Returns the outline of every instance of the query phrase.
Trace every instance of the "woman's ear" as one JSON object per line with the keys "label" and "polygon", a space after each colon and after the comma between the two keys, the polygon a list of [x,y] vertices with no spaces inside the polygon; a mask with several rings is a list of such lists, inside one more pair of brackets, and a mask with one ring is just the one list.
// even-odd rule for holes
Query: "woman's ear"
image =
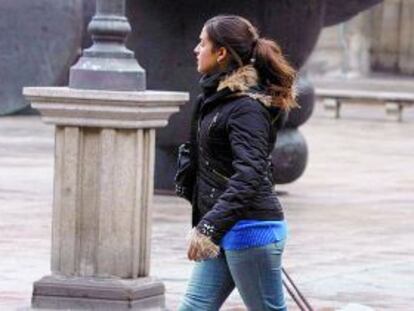
{"label": "woman's ear", "polygon": [[228,54],[227,49],[224,47],[219,47],[221,48],[217,49],[216,56],[217,54],[217,63],[219,64],[223,64],[227,62]]}

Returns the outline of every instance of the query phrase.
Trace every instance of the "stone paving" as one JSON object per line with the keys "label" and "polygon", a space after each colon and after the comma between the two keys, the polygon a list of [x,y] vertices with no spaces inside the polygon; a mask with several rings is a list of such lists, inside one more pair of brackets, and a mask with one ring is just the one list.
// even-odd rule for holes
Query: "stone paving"
{"label": "stone paving", "polygon": [[[319,109],[301,129],[307,140],[310,152],[308,166],[304,175],[294,183],[276,187],[286,194],[281,196],[290,228],[290,236],[283,264],[316,310],[338,310],[354,303],[370,307],[375,310],[414,310],[414,160],[414,112],[407,109],[403,123],[384,121],[383,109],[364,106],[344,106],[341,120],[327,119]],[[51,215],[53,180],[53,127],[42,123],[38,117],[21,117],[0,117],[0,310],[29,310],[33,282],[49,272]],[[155,200],[151,274],[165,281],[167,292],[166,296],[168,309],[175,310],[184,291],[192,265],[185,257],[185,238],[190,222],[190,206],[182,200],[174,197],[156,195]],[[221,310],[245,310],[236,290]],[[289,310],[298,310],[289,298]]]}

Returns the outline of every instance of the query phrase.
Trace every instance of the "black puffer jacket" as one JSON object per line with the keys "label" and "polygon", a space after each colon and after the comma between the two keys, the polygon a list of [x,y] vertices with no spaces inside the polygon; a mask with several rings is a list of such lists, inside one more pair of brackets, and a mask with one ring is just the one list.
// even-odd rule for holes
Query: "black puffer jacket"
{"label": "black puffer jacket", "polygon": [[192,203],[193,209],[193,224],[200,232],[211,237],[214,243],[218,244],[223,235],[239,220],[244,219],[267,220],[282,220],[284,216],[281,205],[273,189],[272,180],[270,155],[275,144],[277,131],[284,119],[284,115],[279,109],[270,107],[270,98],[262,92],[258,82],[257,73],[253,66],[247,65],[233,71],[229,74],[219,73],[202,79],[203,94],[199,97],[197,106],[199,107],[197,130],[194,141],[197,151],[197,175]]}

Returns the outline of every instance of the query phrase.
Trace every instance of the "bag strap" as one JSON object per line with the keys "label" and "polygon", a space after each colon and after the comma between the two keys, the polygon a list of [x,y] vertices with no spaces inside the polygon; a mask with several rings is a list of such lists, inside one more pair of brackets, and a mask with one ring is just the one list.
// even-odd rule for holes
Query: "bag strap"
{"label": "bag strap", "polygon": [[198,120],[200,116],[201,106],[202,101],[204,97],[200,94],[197,98],[193,106],[191,117],[190,126],[190,135],[189,139],[191,148],[190,156],[192,160],[193,160],[195,164],[197,160],[197,140],[198,124]]}
{"label": "bag strap", "polygon": [[202,95],[199,95],[196,100],[193,106],[191,117],[190,130],[190,140],[191,142],[196,139],[197,136],[198,122],[202,100]]}

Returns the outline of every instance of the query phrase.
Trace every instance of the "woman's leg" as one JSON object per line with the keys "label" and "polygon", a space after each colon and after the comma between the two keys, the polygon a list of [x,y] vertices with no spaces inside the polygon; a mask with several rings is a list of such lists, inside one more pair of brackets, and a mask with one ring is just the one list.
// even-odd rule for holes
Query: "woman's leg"
{"label": "woman's leg", "polygon": [[235,287],[232,277],[228,268],[226,260],[222,253],[218,258],[205,260],[195,263],[190,279],[187,286],[187,290],[181,302],[181,304],[178,310],[181,311],[216,311],[218,310]]}
{"label": "woman's leg", "polygon": [[284,250],[285,240],[279,242],[270,244],[262,247],[252,248],[242,250],[226,251],[225,254],[233,279],[245,304],[249,311],[282,310],[287,310],[283,290],[282,280],[281,261],[283,250]]}

